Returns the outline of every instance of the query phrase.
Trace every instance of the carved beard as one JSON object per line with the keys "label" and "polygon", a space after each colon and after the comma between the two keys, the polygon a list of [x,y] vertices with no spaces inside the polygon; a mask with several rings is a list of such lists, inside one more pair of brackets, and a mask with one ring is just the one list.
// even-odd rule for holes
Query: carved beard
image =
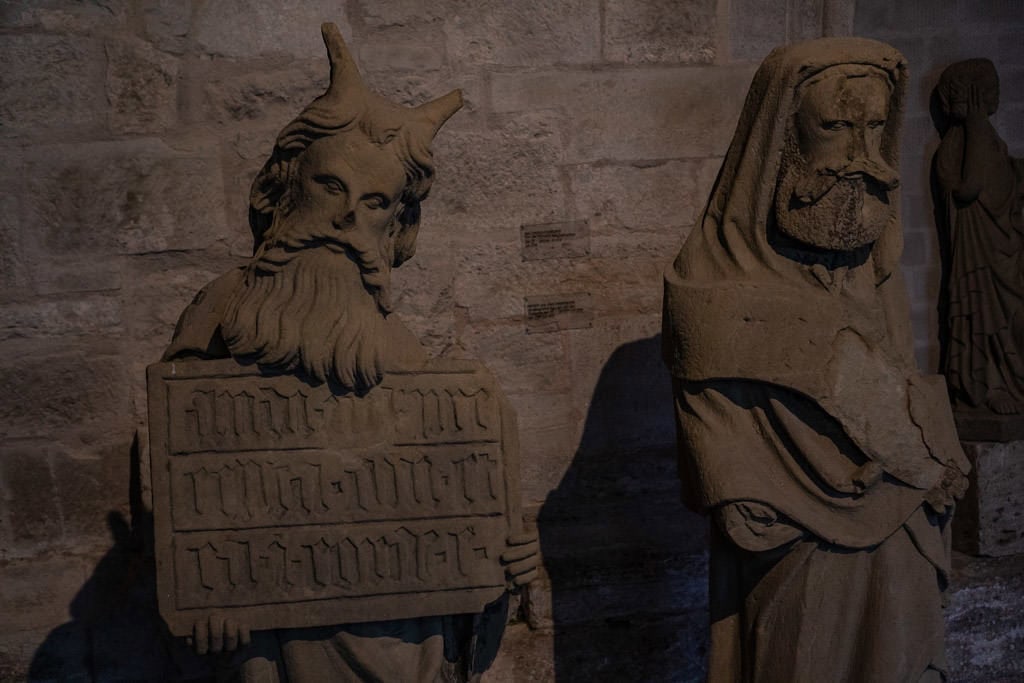
{"label": "carved beard", "polygon": [[857,160],[838,172],[823,172],[810,167],[796,145],[791,143],[784,150],[780,175],[775,197],[775,212],[776,224],[780,232],[805,244],[829,251],[850,251],[873,243],[880,237],[894,216],[888,198],[888,190],[896,186],[895,173],[869,160]]}
{"label": "carved beard", "polygon": [[363,392],[378,384],[383,377],[382,367],[386,349],[385,316],[389,308],[389,267],[379,248],[368,248],[335,238],[331,241],[295,250],[281,242],[258,255],[248,267],[244,284],[230,302],[221,328],[224,339],[232,355],[278,370],[303,373],[312,380],[336,384],[342,389]]}

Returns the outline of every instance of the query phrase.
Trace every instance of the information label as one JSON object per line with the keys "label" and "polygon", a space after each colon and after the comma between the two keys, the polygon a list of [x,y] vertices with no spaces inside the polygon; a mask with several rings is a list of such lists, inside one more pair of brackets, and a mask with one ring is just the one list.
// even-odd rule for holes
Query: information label
{"label": "information label", "polygon": [[524,261],[557,258],[572,258],[590,255],[590,235],[587,220],[535,225],[525,225],[521,227],[523,257]]}
{"label": "information label", "polygon": [[592,298],[589,293],[571,293],[567,294],[538,295],[525,297],[526,333],[538,333],[551,332],[568,329],[587,328],[592,326],[593,319]]}

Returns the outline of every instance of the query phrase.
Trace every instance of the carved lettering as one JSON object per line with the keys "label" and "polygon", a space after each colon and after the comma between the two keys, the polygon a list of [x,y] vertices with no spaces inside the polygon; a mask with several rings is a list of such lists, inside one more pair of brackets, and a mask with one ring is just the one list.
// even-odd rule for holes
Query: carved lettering
{"label": "carved lettering", "polygon": [[509,467],[503,437],[502,399],[490,378],[475,363],[440,361],[430,369],[389,373],[383,383],[363,395],[333,393],[326,385],[312,386],[288,375],[270,376],[227,360],[160,364],[150,368],[151,434],[160,609],[174,633],[187,633],[196,619],[223,609],[256,628],[278,628],[283,617],[292,626],[311,626],[377,619],[477,611],[504,591],[505,573],[499,559],[510,530]]}
{"label": "carved lettering", "polygon": [[400,443],[453,443],[482,440],[495,440],[498,436],[494,433],[497,428],[496,409],[493,396],[484,388],[469,389],[461,388],[399,389],[394,391],[393,402],[397,423],[398,439]]}
{"label": "carved lettering", "polygon": [[273,386],[236,382],[234,386],[211,386],[205,382],[193,387],[174,386],[171,395],[171,409],[178,411],[178,420],[171,419],[181,431],[172,432],[173,452],[180,453],[258,449],[263,450],[273,447],[291,448],[317,445],[322,441],[315,436],[324,429],[327,408],[333,404],[324,396],[315,396],[310,388],[279,388]]}
{"label": "carved lettering", "polygon": [[500,452],[491,444],[482,449],[462,447],[457,451],[435,447],[419,448],[405,447],[355,458],[328,453],[287,453],[277,456],[258,454],[243,457],[205,456],[198,455],[173,460],[170,466],[174,493],[174,529],[183,530],[280,526],[378,520],[392,518],[428,518],[440,515],[469,514],[499,514],[504,507]]}
{"label": "carved lettering", "polygon": [[460,585],[496,585],[504,576],[493,559],[497,556],[493,527],[497,519],[481,523],[454,520],[446,526],[404,524],[387,528],[377,524],[359,533],[344,534],[334,530],[315,532],[305,530],[295,535],[268,537],[267,532],[255,531],[218,540],[205,533],[195,534],[195,542],[185,544],[176,559],[179,579],[178,594],[180,607],[240,606],[288,601],[311,596],[357,596],[409,590],[437,590]]}

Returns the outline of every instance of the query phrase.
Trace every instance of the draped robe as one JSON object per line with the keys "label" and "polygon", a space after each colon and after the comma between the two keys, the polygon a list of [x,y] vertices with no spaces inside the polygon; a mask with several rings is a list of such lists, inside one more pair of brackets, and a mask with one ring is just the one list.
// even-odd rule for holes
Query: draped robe
{"label": "draped robe", "polygon": [[967,139],[963,124],[954,124],[944,135],[933,164],[939,192],[937,211],[941,229],[949,243],[947,323],[948,327],[943,365],[955,402],[981,408],[990,392],[1004,391],[1019,405],[1024,404],[1024,263],[1024,226],[1020,225],[1021,197],[1024,193],[1024,161],[1013,159],[991,124],[985,122],[980,139],[971,139],[972,152],[985,158],[980,195],[964,202],[955,198],[955,189],[960,185]]}
{"label": "draped robe", "polygon": [[775,50],[758,70],[704,215],[665,276],[664,355],[674,378],[683,498],[691,508],[712,515],[711,576],[711,646],[708,677],[710,683],[820,681],[939,681],[944,677],[941,593],[948,567],[948,507],[937,514],[923,503],[950,467],[964,474],[970,468],[958,444],[942,378],[921,376],[914,367],[905,289],[897,267],[902,244],[897,192],[890,193],[894,216],[879,239],[864,249],[847,253],[781,248],[771,241],[774,196],[784,142],[796,108],[799,85],[823,70],[844,65],[870,66],[887,75],[893,86],[880,153],[897,168],[898,132],[906,74],[903,57],[891,47],[870,40],[846,38],[813,41]]}

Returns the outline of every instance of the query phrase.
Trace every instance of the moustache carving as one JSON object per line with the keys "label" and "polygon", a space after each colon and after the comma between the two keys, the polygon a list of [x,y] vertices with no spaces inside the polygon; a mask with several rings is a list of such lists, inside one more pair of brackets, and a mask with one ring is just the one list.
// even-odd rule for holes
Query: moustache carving
{"label": "moustache carving", "polygon": [[794,195],[797,200],[805,204],[815,203],[831,190],[841,180],[863,178],[868,183],[873,183],[877,189],[887,192],[899,187],[899,173],[883,161],[865,157],[860,157],[838,169],[827,167],[810,170],[795,184]]}

